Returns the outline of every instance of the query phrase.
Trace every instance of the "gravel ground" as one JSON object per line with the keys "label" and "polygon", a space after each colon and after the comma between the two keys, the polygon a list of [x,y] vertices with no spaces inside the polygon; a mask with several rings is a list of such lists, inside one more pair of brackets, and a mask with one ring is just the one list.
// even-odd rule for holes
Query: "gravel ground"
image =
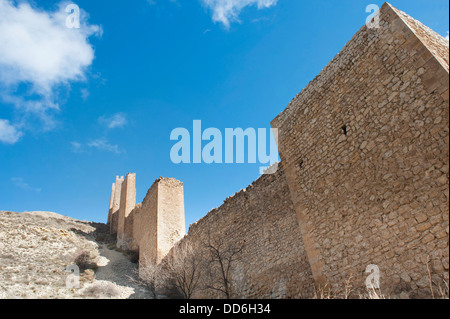
{"label": "gravel ground", "polygon": [[133,263],[120,252],[113,250],[107,248],[107,245],[102,245],[99,250],[102,257],[103,256],[109,261],[107,265],[98,269],[96,273],[96,279],[99,280],[111,281],[123,287],[134,287],[134,293],[129,296],[130,299],[152,299],[152,294],[139,284],[139,280],[137,279],[138,265]]}
{"label": "gravel ground", "polygon": [[[137,265],[133,263],[123,253],[110,249],[114,246],[108,234],[106,225],[80,221],[54,213],[46,212],[33,212],[17,213],[0,211],[0,299],[23,299],[43,299],[56,298],[60,299],[87,298],[117,299],[136,298],[151,298],[151,294],[138,283],[136,273]],[[77,257],[82,253],[87,254],[91,267],[80,274],[80,289],[68,289],[65,282],[70,274],[65,268],[74,264]]]}

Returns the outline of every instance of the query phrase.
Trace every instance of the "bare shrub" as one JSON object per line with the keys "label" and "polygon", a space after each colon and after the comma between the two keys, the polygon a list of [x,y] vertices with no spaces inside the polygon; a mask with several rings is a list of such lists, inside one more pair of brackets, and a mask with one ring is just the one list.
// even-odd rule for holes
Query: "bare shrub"
{"label": "bare shrub", "polygon": [[138,278],[137,283],[143,286],[149,290],[152,294],[154,299],[157,299],[158,292],[162,286],[164,286],[167,279],[166,274],[162,269],[161,264],[158,264],[148,259],[143,258],[140,262],[138,273]]}
{"label": "bare shrub", "polygon": [[245,242],[241,243],[229,241],[225,241],[222,237],[219,237],[212,239],[210,235],[207,243],[205,244],[209,255],[209,259],[206,266],[208,281],[205,287],[220,293],[227,299],[232,299],[235,295],[235,290],[233,278],[233,270],[237,263],[242,261],[242,253],[245,247]]}
{"label": "bare shrub", "polygon": [[181,295],[185,299],[191,299],[195,292],[201,288],[201,280],[204,272],[205,262],[203,255],[199,248],[188,243],[181,243],[176,246],[163,262],[162,268],[165,273],[166,286],[173,286]]}
{"label": "bare shrub", "polygon": [[141,284],[151,291],[155,299],[160,295],[172,298],[176,298],[191,299],[194,294],[201,286],[202,275],[205,262],[200,251],[189,244],[183,243],[175,246],[169,254],[161,263],[157,264],[153,261],[146,259],[140,260],[139,275]]}
{"label": "bare shrub", "polygon": [[129,251],[127,254],[127,256],[131,262],[135,264],[139,263],[139,251],[133,250],[134,251]]}
{"label": "bare shrub", "polygon": [[88,269],[96,270],[98,269],[98,265],[94,262],[93,262],[89,252],[85,251],[81,251],[75,259],[74,262],[79,268],[81,273]]}
{"label": "bare shrub", "polygon": [[85,286],[79,293],[79,295],[85,298],[105,299],[108,298],[116,298],[120,297],[121,292],[120,291],[113,283],[107,282],[96,282],[96,283]]}

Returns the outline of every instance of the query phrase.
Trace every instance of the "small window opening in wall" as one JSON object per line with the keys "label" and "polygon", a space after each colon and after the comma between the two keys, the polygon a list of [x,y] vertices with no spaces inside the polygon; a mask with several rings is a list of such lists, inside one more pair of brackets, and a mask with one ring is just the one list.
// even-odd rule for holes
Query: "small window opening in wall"
{"label": "small window opening in wall", "polygon": [[304,160],[300,160],[298,164],[299,168],[303,168],[304,164]]}
{"label": "small window opening in wall", "polygon": [[348,134],[348,129],[347,125],[343,125],[345,126],[342,126],[342,130],[344,135],[347,136]]}

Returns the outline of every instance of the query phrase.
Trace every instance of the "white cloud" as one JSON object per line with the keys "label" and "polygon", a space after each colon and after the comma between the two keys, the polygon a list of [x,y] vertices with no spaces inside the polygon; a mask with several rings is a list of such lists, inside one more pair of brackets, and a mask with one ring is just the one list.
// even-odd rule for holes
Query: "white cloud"
{"label": "white cloud", "polygon": [[89,90],[85,88],[84,88],[80,90],[81,98],[85,101],[87,100],[90,94]]}
{"label": "white cloud", "polygon": [[239,15],[242,9],[248,6],[255,6],[256,4],[258,10],[271,7],[276,5],[278,0],[202,0],[205,6],[212,10],[213,14],[213,21],[222,23],[226,27],[224,28],[229,28],[231,22],[235,21],[239,22]]}
{"label": "white cloud", "polygon": [[71,144],[72,152],[77,153],[81,153],[83,152],[83,148],[81,143],[77,142],[71,142]]}
{"label": "white cloud", "polygon": [[27,191],[31,191],[40,192],[41,190],[40,188],[36,188],[31,186],[27,183],[25,182],[23,178],[19,177],[14,177],[10,179],[15,186]]}
{"label": "white cloud", "polygon": [[127,123],[126,114],[122,113],[117,113],[107,117],[108,116],[103,116],[99,118],[99,122],[103,125],[110,129],[116,128],[120,128],[124,127]]}
{"label": "white cloud", "polygon": [[447,31],[447,35],[445,37],[446,40],[449,41],[449,31]]}
{"label": "white cloud", "polygon": [[12,126],[8,120],[0,119],[0,142],[7,144],[13,144],[17,142],[20,138],[22,134],[16,127]]}
{"label": "white cloud", "polygon": [[[146,0],[147,3],[151,6],[153,6],[157,4],[157,1],[153,0]],[[169,1],[178,5],[179,5],[178,1],[176,0],[169,0]]]}
{"label": "white cloud", "polygon": [[99,139],[92,141],[86,145],[88,145],[88,147],[99,149],[97,150],[112,152],[118,154],[122,153],[121,152],[119,149],[118,145],[114,145],[103,139]]}
{"label": "white cloud", "polygon": [[[14,105],[21,113],[27,114],[31,113],[48,124],[51,120],[50,110],[59,110],[58,97],[58,89],[69,86],[71,82],[85,80],[87,68],[92,64],[94,57],[94,50],[88,40],[93,34],[101,35],[101,27],[87,24],[87,14],[81,10],[81,23],[79,29],[66,27],[66,19],[69,14],[65,12],[66,3],[61,3],[58,10],[49,12],[36,8],[25,1],[20,1],[17,5],[14,1],[0,0],[0,97],[6,103]],[[23,93],[19,95],[15,92],[21,84]]]}
{"label": "white cloud", "polygon": [[72,153],[80,153],[78,154],[89,152],[89,149],[95,149],[101,151],[111,152],[113,153],[120,154],[124,152],[125,151],[120,150],[118,145],[114,144],[111,144],[108,140],[104,138],[100,138],[100,139],[91,140],[91,141],[85,144],[78,142],[74,141],[70,143]]}

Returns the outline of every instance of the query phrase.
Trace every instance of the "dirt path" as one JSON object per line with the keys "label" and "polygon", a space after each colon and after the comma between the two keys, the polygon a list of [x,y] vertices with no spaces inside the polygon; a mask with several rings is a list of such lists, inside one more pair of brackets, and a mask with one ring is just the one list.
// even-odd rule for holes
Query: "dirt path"
{"label": "dirt path", "polygon": [[133,288],[133,293],[128,297],[131,299],[152,299],[152,294],[147,290],[138,284],[137,273],[138,268],[136,264],[132,263],[125,255],[117,251],[109,249],[106,245],[101,245],[99,248],[100,257],[104,257],[99,260],[99,267],[96,273],[96,280],[102,281],[106,281],[114,283],[121,289],[124,287]]}

